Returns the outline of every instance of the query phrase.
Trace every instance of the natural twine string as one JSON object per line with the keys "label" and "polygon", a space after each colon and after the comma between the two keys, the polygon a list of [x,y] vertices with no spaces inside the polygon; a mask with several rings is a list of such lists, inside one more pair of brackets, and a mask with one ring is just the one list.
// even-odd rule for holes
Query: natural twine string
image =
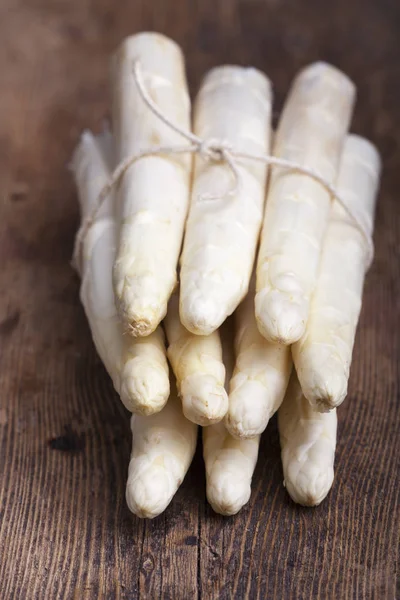
{"label": "natural twine string", "polygon": [[245,152],[236,149],[226,141],[212,138],[203,139],[190,131],[186,131],[171,121],[167,116],[163,114],[147,92],[138,59],[133,66],[133,77],[141,98],[151,112],[170,129],[174,131],[190,143],[182,146],[176,145],[154,146],[127,157],[117,166],[111,176],[109,181],[100,192],[97,203],[93,211],[84,221],[77,235],[76,247],[80,255],[83,242],[88,231],[95,221],[99,211],[108,196],[129,168],[141,158],[158,155],[181,154],[197,154],[207,161],[217,163],[225,163],[231,171],[233,178],[233,184],[224,194],[202,194],[200,199],[204,201],[220,199],[237,195],[241,185],[241,178],[238,166],[241,159],[261,162],[269,166],[281,167],[308,176],[320,184],[341,206],[352,220],[354,225],[364,237],[367,245],[367,269],[371,265],[374,253],[373,242],[367,225],[350,208],[329,181],[313,169],[292,161],[270,155]]}

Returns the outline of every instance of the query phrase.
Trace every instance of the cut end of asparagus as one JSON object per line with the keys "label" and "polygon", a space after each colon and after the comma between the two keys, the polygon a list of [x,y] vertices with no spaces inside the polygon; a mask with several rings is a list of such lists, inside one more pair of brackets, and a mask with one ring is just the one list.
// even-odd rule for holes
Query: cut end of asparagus
{"label": "cut end of asparagus", "polygon": [[128,362],[122,375],[121,394],[121,399],[126,408],[133,413],[147,416],[160,411],[167,402],[170,392],[169,378],[167,372],[158,365],[154,365],[143,359],[137,357]]}
{"label": "cut end of asparagus", "polygon": [[179,55],[179,58],[182,54],[182,50],[175,41],[160,33],[151,31],[147,32],[142,32],[126,37],[121,43],[115,54],[120,53],[128,53],[132,47],[137,52],[139,48],[153,50],[158,47],[163,51],[173,52]]}
{"label": "cut end of asparagus", "polygon": [[211,476],[207,483],[207,498],[214,511],[225,516],[231,516],[237,514],[245,504],[250,500],[251,490],[250,482],[242,478],[234,478],[232,473],[228,471],[226,474],[219,473],[218,477]]}
{"label": "cut end of asparagus", "polygon": [[164,511],[170,502],[180,483],[179,481],[171,491],[171,482],[162,465],[158,465],[150,464],[138,474],[135,473],[129,476],[126,489],[126,500],[128,507],[132,513],[141,518],[147,518],[151,519],[156,517]]}
{"label": "cut end of asparagus", "polygon": [[216,84],[220,86],[222,79],[230,83],[240,86],[247,85],[254,93],[259,92],[264,101],[267,102],[267,96],[271,94],[271,83],[267,76],[261,71],[253,67],[245,67],[234,65],[220,65],[209,70],[205,76],[202,83],[199,94],[203,94],[208,92],[210,87]]}
{"label": "cut end of asparagus", "polygon": [[290,477],[286,477],[285,482],[286,489],[291,497],[295,502],[304,506],[310,507],[319,505],[326,497],[331,489],[334,477],[334,468],[322,471],[318,469],[310,474],[300,471],[293,482]]}
{"label": "cut end of asparagus", "polygon": [[343,94],[355,96],[356,90],[355,86],[351,79],[343,72],[336,67],[323,61],[317,61],[307,66],[299,72],[294,81],[294,85],[301,83],[303,85],[307,85],[310,89],[311,94],[314,86],[319,86],[321,81],[324,81],[324,86],[330,80],[335,88],[339,87],[343,88]]}
{"label": "cut end of asparagus", "polygon": [[286,345],[292,344],[299,340],[304,333],[307,321],[309,308],[309,302],[302,294],[283,292],[275,289],[271,291],[262,291],[256,294],[255,301],[255,307],[257,323],[260,333],[269,341]]}
{"label": "cut end of asparagus", "polygon": [[223,385],[219,383],[212,375],[200,373],[196,373],[185,378],[181,385],[180,391],[182,399],[182,404],[183,412],[186,418],[195,423],[202,426],[207,426],[217,423],[223,419],[227,412],[229,403],[227,394]]}
{"label": "cut end of asparagus", "polygon": [[208,297],[202,296],[197,296],[194,300],[193,298],[188,306],[187,302],[181,301],[180,306],[180,318],[182,323],[187,330],[196,335],[210,335],[223,323],[228,315],[224,309],[223,303],[218,304]]}
{"label": "cut end of asparagus", "polygon": [[265,429],[271,416],[271,411],[266,400],[266,391],[261,382],[248,380],[238,388],[230,393],[229,398],[229,411],[225,420],[225,425],[230,434],[236,439],[243,438],[253,438],[261,434]]}

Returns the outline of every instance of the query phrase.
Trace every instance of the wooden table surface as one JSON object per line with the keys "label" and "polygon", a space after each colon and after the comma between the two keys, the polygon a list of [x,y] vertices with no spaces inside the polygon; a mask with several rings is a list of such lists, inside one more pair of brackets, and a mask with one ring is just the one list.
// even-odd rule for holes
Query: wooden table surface
{"label": "wooden table surface", "polygon": [[[395,599],[399,546],[399,479],[400,189],[400,3],[394,0],[139,0],[3,0],[0,9],[0,177],[1,199],[0,236],[0,599],[217,599]],[[363,309],[356,343],[348,401],[340,410],[335,484],[327,500],[317,509],[304,509],[293,504],[284,492],[275,419],[264,435],[249,504],[234,518],[217,517],[206,503],[203,462],[199,451],[187,477],[166,513],[151,522],[132,517],[125,504],[124,492],[130,448],[129,421],[94,350],[78,295],[79,283],[69,264],[78,217],[77,199],[67,164],[82,128],[99,129],[109,110],[108,57],[124,36],[143,29],[159,30],[176,39],[184,47],[192,93],[207,68],[226,62],[254,65],[266,71],[274,83],[277,112],[296,70],[311,61],[325,58],[346,71],[358,85],[358,102],[352,129],[374,140],[383,155],[384,170],[376,224],[376,259],[366,281]]]}

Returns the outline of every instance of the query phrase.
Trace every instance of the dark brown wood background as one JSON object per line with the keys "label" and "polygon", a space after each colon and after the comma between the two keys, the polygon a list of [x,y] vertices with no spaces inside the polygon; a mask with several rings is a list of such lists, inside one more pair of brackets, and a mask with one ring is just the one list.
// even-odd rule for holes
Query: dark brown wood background
{"label": "dark brown wood background", "polygon": [[[0,598],[9,599],[211,599],[395,599],[399,545],[399,463],[400,209],[400,2],[394,0],[99,0],[2,0],[0,10],[0,258]],[[383,155],[384,169],[376,226],[376,259],[367,279],[362,316],[356,343],[349,398],[340,411],[335,483],[328,499],[317,509],[303,509],[290,502],[283,488],[276,423],[272,423],[263,439],[250,502],[238,516],[226,519],[215,515],[206,503],[202,458],[199,451],[185,482],[165,514],[151,522],[134,518],[125,506],[124,491],[130,448],[129,421],[96,355],[78,297],[78,281],[69,264],[78,217],[77,200],[67,165],[82,128],[99,129],[109,107],[108,56],[124,36],[143,29],[159,30],[176,39],[185,48],[191,91],[195,91],[204,70],[223,62],[254,65],[266,71],[274,83],[277,112],[296,70],[310,61],[325,59],[345,70],[357,83],[359,94],[353,129],[375,141]]]}

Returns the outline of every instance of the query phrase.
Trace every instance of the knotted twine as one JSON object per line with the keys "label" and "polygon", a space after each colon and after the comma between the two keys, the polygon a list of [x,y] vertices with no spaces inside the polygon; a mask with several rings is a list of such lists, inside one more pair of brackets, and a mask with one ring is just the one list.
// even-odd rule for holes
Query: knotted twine
{"label": "knotted twine", "polygon": [[149,94],[144,83],[140,63],[137,59],[133,66],[133,77],[140,97],[150,111],[170,129],[189,142],[189,144],[179,145],[154,146],[127,157],[119,163],[113,172],[108,182],[100,192],[96,205],[91,213],[83,222],[76,237],[74,260],[81,256],[83,243],[88,231],[94,223],[98,214],[106,199],[119,182],[130,167],[139,160],[148,156],[179,154],[195,154],[200,156],[208,162],[225,164],[230,170],[233,177],[233,185],[222,194],[207,193],[200,196],[200,200],[204,201],[221,199],[237,195],[241,185],[241,176],[238,166],[242,160],[258,161],[268,166],[279,167],[308,176],[321,185],[329,193],[331,200],[336,200],[344,210],[365,239],[367,247],[366,260],[366,271],[370,266],[373,260],[374,248],[368,225],[363,222],[346,203],[335,188],[328,180],[313,169],[302,165],[293,161],[267,154],[260,154],[240,151],[226,141],[212,138],[204,139],[189,131],[186,131],[174,123],[165,115],[161,111]]}

